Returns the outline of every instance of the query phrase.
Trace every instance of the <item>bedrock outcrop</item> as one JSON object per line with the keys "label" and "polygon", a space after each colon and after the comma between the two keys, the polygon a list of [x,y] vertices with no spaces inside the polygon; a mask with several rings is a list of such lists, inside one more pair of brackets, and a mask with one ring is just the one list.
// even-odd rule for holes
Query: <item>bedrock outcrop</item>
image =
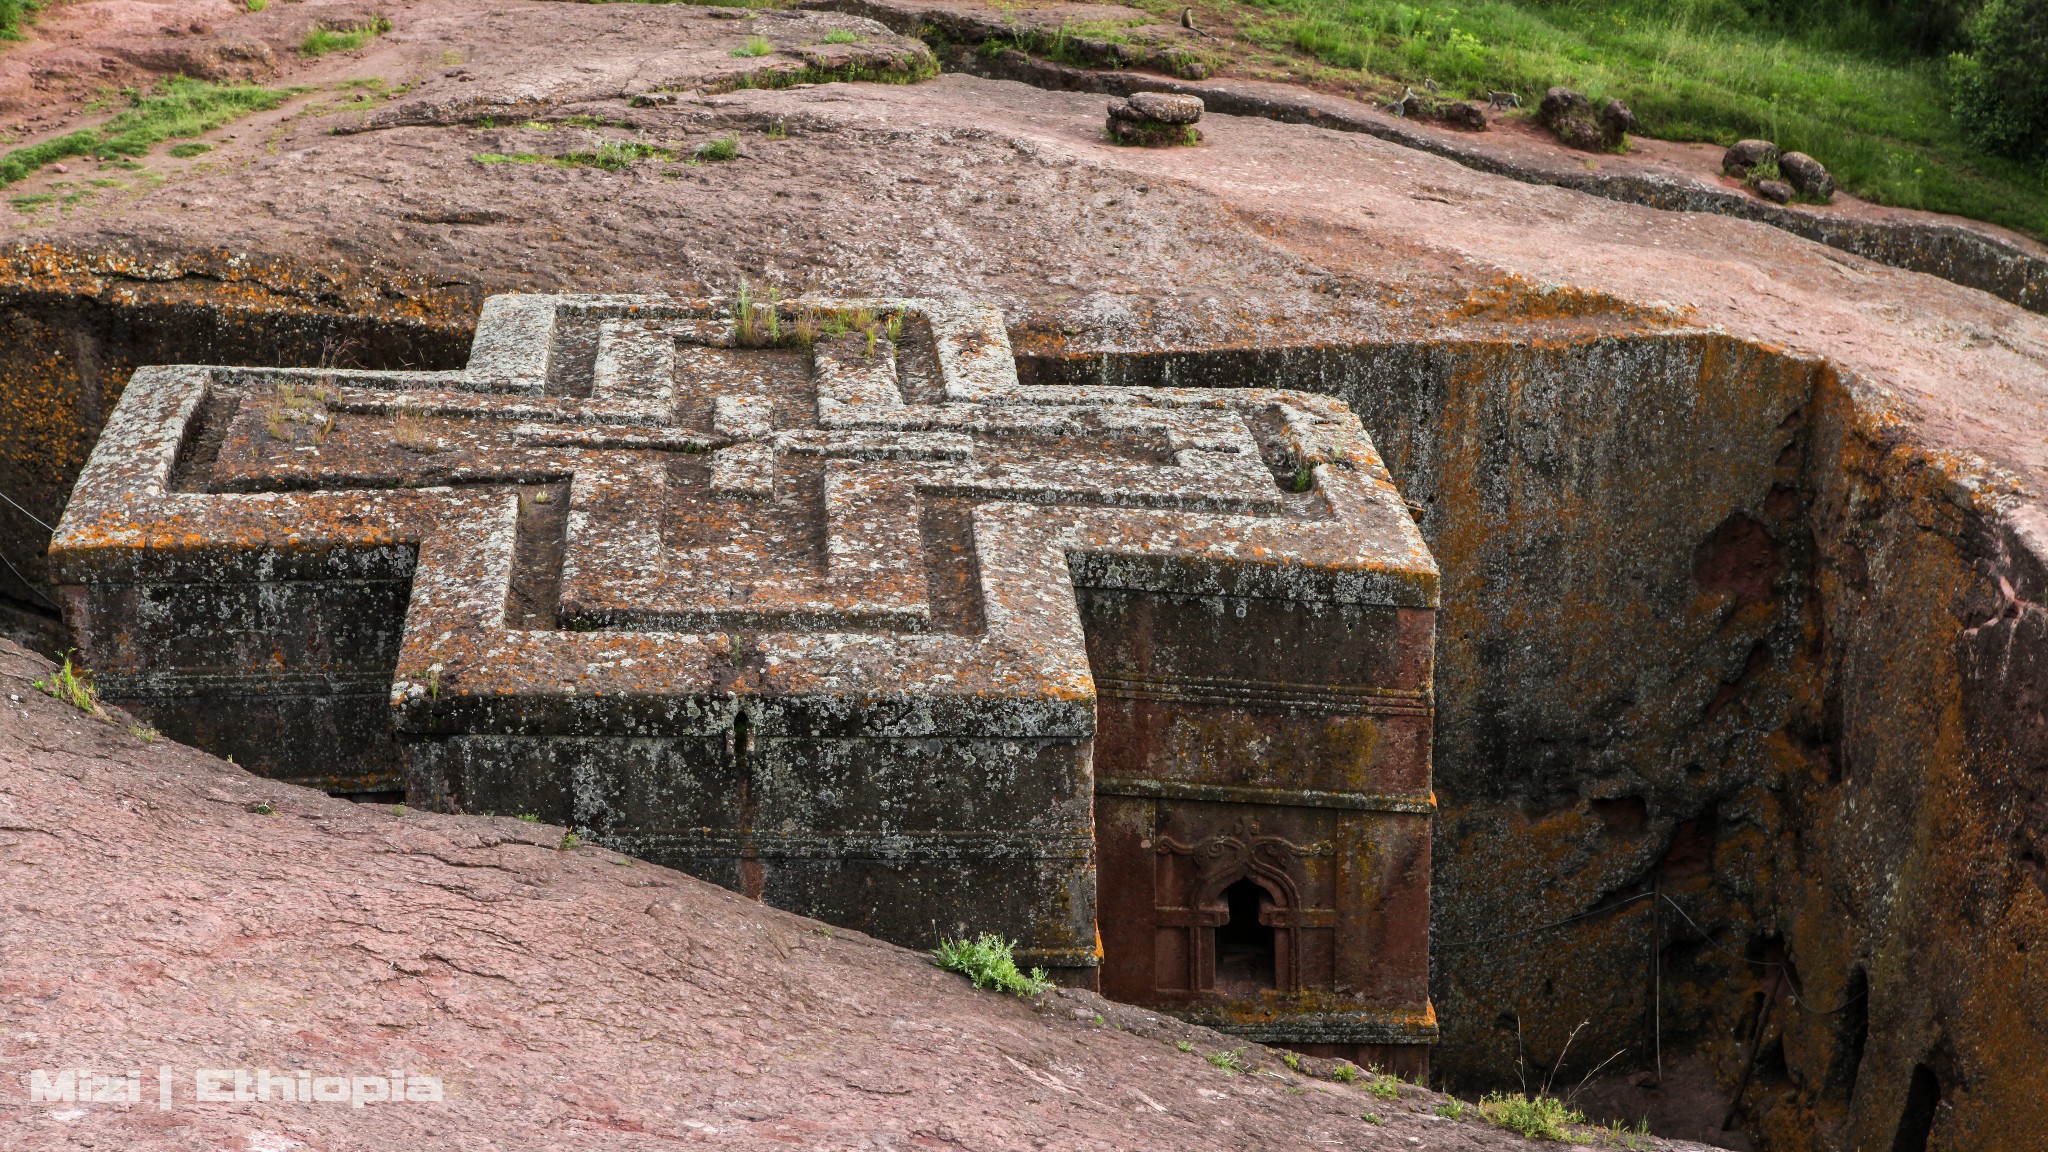
{"label": "bedrock outcrop", "polygon": [[[917,953],[771,909],[696,879],[564,838],[565,829],[502,817],[451,817],[349,802],[268,780],[164,738],[145,741],[123,713],[93,718],[34,689],[51,664],[0,640],[0,868],[6,924],[34,939],[0,953],[0,1139],[8,1147],[481,1149],[546,1145],[638,1150],[700,1140],[741,1148],[965,1145],[980,1148],[1276,1148],[1308,1141],[1387,1150],[1426,1147],[1492,1152],[1539,1146],[1477,1122],[1436,1116],[1446,1098],[1408,1084],[1392,1099],[1306,1072],[1338,1065],[1308,1060],[1296,1072],[1276,1052],[1082,993],[1058,992],[1033,1002],[974,989]],[[33,1077],[124,1077],[147,1068],[141,1102],[31,1101]],[[348,1078],[341,1102],[284,1100],[300,1075]],[[397,1074],[409,1099],[353,1104],[358,1076],[385,1093]],[[203,1069],[221,1069],[224,1099],[198,1099]],[[1228,1072],[1206,1057],[1236,1051],[1244,1065]],[[1688,1152],[1700,1145],[1641,1140],[1639,1147]],[[165,1108],[158,1068],[172,1070]]]}
{"label": "bedrock outcrop", "polygon": [[[418,84],[402,100],[347,109],[300,100],[245,123],[202,164],[166,168],[162,186],[92,197],[17,226],[0,283],[12,339],[0,351],[0,395],[41,415],[0,447],[0,487],[39,490],[31,510],[54,524],[70,476],[133,365],[173,359],[452,366],[483,294],[495,290],[718,291],[746,281],[854,294],[982,297],[1005,308],[1026,380],[1280,385],[1339,394],[1358,412],[1418,515],[1444,573],[1437,690],[1434,999],[1443,1031],[1435,1066],[1462,1085],[1514,1084],[1517,1053],[1547,1067],[1585,1020],[1567,1063],[1649,1073],[1676,1054],[1703,1062],[1729,1096],[1752,1065],[1738,1118],[1770,1148],[1883,1148],[1924,1121],[1939,1147],[2024,1148],[2048,1120],[2048,982],[2032,959],[2048,941],[2038,806],[2043,794],[2043,492],[2048,483],[2048,319],[1951,283],[1870,263],[1740,219],[1657,211],[1495,177],[1375,138],[1208,112],[1199,147],[1126,150],[1101,140],[1102,98],[971,78],[724,92],[673,74],[674,103],[635,107],[624,85],[537,91],[525,78],[558,62],[560,5],[404,6],[377,48],[320,76]],[[692,165],[651,155],[620,170],[479,156],[565,157],[615,140],[675,153],[730,134],[740,158]],[[674,21],[677,39],[697,14],[610,4],[569,9],[579,21]],[[7,515],[4,548],[20,564],[42,544],[33,525]],[[576,50],[597,69],[630,38],[590,36]],[[379,129],[372,118],[410,103],[428,113]]]}

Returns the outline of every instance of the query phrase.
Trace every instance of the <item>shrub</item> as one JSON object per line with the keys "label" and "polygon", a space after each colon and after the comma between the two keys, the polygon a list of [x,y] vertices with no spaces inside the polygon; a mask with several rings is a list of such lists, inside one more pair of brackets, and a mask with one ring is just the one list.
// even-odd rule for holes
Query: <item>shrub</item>
{"label": "shrub", "polygon": [[984,933],[972,939],[945,940],[933,953],[933,963],[941,969],[965,975],[976,988],[1003,991],[1026,997],[1036,995],[1052,987],[1043,969],[1034,969],[1027,975],[1018,969],[1014,960],[1012,943],[992,933]]}
{"label": "shrub", "polygon": [[1965,27],[1972,52],[1951,57],[1949,77],[1952,111],[1967,141],[1986,151],[2020,160],[2048,159],[2048,0],[1988,0]]}

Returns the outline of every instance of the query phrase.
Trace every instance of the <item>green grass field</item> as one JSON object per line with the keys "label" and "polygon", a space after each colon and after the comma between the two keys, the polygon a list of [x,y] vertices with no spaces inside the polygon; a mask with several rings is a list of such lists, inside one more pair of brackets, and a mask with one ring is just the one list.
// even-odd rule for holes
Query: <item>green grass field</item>
{"label": "green grass field", "polygon": [[[1845,190],[1880,203],[1961,214],[2048,238],[2048,170],[1981,155],[1962,141],[1945,106],[1941,60],[1911,55],[1895,32],[1850,10],[1798,27],[1778,26],[1732,9],[1726,0],[1467,0],[1212,0],[1202,9],[1248,44],[1305,60],[1336,79],[1382,77],[1419,87],[1426,76],[1453,93],[1483,97],[1489,89],[1517,90],[1530,108],[1548,85],[1565,84],[1599,98],[1618,97],[1630,105],[1648,135],[1672,140],[1726,143],[1752,136],[1774,139],[1784,149],[1808,152],[1829,166]],[[1177,0],[1137,0],[1146,7],[1178,15]]]}

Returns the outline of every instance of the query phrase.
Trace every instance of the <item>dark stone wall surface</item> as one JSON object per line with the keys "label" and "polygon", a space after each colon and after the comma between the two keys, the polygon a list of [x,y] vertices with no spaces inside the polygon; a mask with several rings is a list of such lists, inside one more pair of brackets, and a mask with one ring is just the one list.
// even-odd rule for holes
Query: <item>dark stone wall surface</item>
{"label": "dark stone wall surface", "polygon": [[477,302],[466,294],[401,283],[368,284],[338,273],[262,264],[226,254],[196,260],[177,274],[111,253],[85,258],[18,252],[0,270],[0,491],[21,507],[0,500],[0,553],[21,575],[0,568],[0,633],[53,653],[65,643],[45,578],[46,525],[54,525],[111,409],[137,366],[188,363],[430,369],[459,367],[467,356]]}
{"label": "dark stone wall surface", "polygon": [[2048,783],[2048,517],[1983,463],[1928,454],[1887,395],[1815,363],[1706,333],[1564,342],[1442,343],[1035,361],[1026,379],[1272,385],[1333,392],[1355,407],[1412,505],[1443,571],[1436,690],[1433,996],[1443,1029],[1433,1066],[1461,1086],[1516,1085],[1516,1060],[1573,1077],[1620,1051],[1609,1072],[1702,1058],[1730,1099],[1752,1065],[1736,1118],[1764,1148],[1888,1149],[1933,1085],[1931,1148],[2029,1149],[2048,1122],[2048,968]]}

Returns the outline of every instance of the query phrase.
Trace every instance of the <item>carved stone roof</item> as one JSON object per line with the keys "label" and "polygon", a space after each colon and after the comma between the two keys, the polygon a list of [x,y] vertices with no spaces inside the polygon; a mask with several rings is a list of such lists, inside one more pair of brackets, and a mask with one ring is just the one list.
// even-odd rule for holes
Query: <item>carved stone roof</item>
{"label": "carved stone roof", "polygon": [[413,562],[412,594],[392,692],[401,730],[717,731],[744,700],[764,724],[824,732],[850,714],[830,702],[857,698],[864,732],[1082,735],[1091,729],[1094,690],[1073,597],[1073,584],[1418,607],[1435,605],[1436,569],[1372,445],[1349,410],[1330,397],[1268,389],[1051,388],[1020,385],[1000,314],[988,306],[931,300],[825,301],[748,306],[749,331],[735,332],[733,301],[632,296],[496,296],[486,304],[466,371],[426,373],[176,367],[137,372],[77,487],[52,548],[63,583],[141,581],[171,560],[186,579],[198,560],[220,580]]}

